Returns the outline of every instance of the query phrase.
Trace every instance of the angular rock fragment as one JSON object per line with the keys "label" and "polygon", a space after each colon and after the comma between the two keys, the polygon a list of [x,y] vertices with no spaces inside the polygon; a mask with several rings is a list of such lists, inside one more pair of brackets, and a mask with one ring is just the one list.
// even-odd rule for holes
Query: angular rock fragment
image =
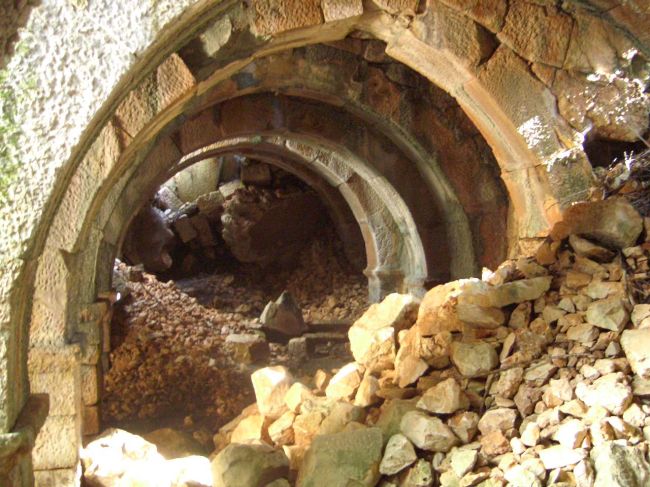
{"label": "angular rock fragment", "polygon": [[284,337],[295,337],[301,335],[307,331],[307,327],[303,319],[302,312],[292,296],[289,292],[284,291],[276,301],[269,302],[264,309],[260,318],[263,330],[267,331],[267,335],[273,338]]}
{"label": "angular rock fragment", "polygon": [[420,458],[417,462],[400,476],[400,487],[432,487],[434,478],[430,462]]}
{"label": "angular rock fragment", "polygon": [[584,459],[588,455],[585,449],[572,449],[562,445],[555,445],[539,451],[539,455],[546,469],[550,470],[576,464]]}
{"label": "angular rock fragment", "polygon": [[636,330],[626,330],[622,333],[620,343],[633,371],[640,376],[646,379],[650,379],[650,327]]}
{"label": "angular rock fragment", "polygon": [[276,450],[266,445],[256,445],[230,444],[212,460],[211,465],[214,485],[226,487],[240,487],[244,485],[265,485],[282,478],[286,478],[289,473],[289,461],[282,450]]}
{"label": "angular rock fragment", "polygon": [[610,262],[615,257],[615,253],[608,249],[597,245],[576,235],[569,235],[569,242],[571,246],[578,255],[600,262]]}
{"label": "angular rock fragment", "polygon": [[362,428],[357,430],[328,435],[322,435],[315,438],[307,452],[299,472],[296,487],[315,487],[355,485],[361,487],[374,487],[380,478],[379,467],[382,457],[382,434],[379,428]]}
{"label": "angular rock fragment", "polygon": [[584,235],[608,247],[621,249],[633,246],[636,242],[643,228],[643,220],[631,204],[624,198],[610,198],[600,201],[577,203],[564,211],[563,221],[555,225],[551,232],[551,236],[557,240],[561,240],[572,234]]}
{"label": "angular rock fragment", "polygon": [[481,418],[478,424],[478,428],[484,436],[494,431],[498,431],[505,433],[513,429],[514,429],[517,417],[517,413],[515,410],[507,408],[498,408],[487,411]]}
{"label": "angular rock fragment", "polygon": [[595,301],[589,305],[586,315],[586,319],[588,323],[598,327],[618,332],[622,330],[628,320],[629,316],[621,297],[615,296],[597,301]]}
{"label": "angular rock fragment", "polygon": [[328,385],[325,392],[327,397],[333,399],[343,399],[348,400],[353,397],[361,383],[363,373],[360,365],[354,362],[352,362],[343,367],[333,376]]}
{"label": "angular rock fragment", "polygon": [[458,443],[458,439],[454,434],[452,430],[439,419],[418,411],[412,411],[406,413],[401,420],[400,427],[401,432],[417,447],[424,450],[436,452],[447,452]]}
{"label": "angular rock fragment", "polygon": [[479,417],[477,413],[469,411],[467,412],[460,412],[451,417],[448,423],[448,425],[452,430],[460,439],[463,443],[468,443],[473,440],[478,430]]}
{"label": "angular rock fragment", "polygon": [[418,459],[414,448],[410,441],[402,434],[397,434],[390,437],[386,446],[383,458],[382,458],[379,469],[380,473],[384,475],[394,475],[412,464]]}
{"label": "angular rock fragment", "polygon": [[454,364],[462,375],[466,377],[470,377],[486,373],[497,367],[499,362],[497,354],[494,348],[489,344],[485,342],[463,343],[465,342],[454,342],[452,345],[451,359]]}
{"label": "angular rock fragment", "polygon": [[619,372],[615,372],[604,376],[594,381],[593,385],[588,385],[582,382],[577,384],[575,392],[577,397],[589,406],[600,406],[615,415],[622,415],[625,410],[632,401],[632,391],[626,380],[624,375]]}
{"label": "angular rock fragment", "polygon": [[378,379],[368,373],[366,373],[362,379],[354,399],[354,403],[356,406],[367,407],[372,405],[380,400],[377,394],[380,388]]}
{"label": "angular rock fragment", "polygon": [[404,329],[410,328],[415,321],[419,306],[419,301],[412,296],[393,293],[388,296],[380,303],[371,305],[369,309],[353,324],[348,333],[352,353],[356,361],[372,371],[380,371],[384,369],[391,368],[395,359],[395,340],[398,332]]}
{"label": "angular rock fragment", "polygon": [[594,487],[642,487],[650,485],[650,465],[643,452],[639,448],[617,444],[612,441],[595,446],[590,453],[596,472]]}
{"label": "angular rock fragment", "polygon": [[472,470],[476,464],[478,457],[478,453],[476,450],[462,449],[454,449],[451,454],[451,468],[458,477],[461,478]]}
{"label": "angular rock fragment", "polygon": [[278,418],[286,408],[284,398],[294,380],[288,370],[283,366],[275,366],[260,369],[253,373],[251,377],[258,407],[261,414],[274,419]]}
{"label": "angular rock fragment", "polygon": [[230,351],[235,361],[244,364],[251,364],[267,360],[270,354],[269,346],[265,339],[259,335],[245,334],[231,334],[226,337],[225,345],[226,349]]}
{"label": "angular rock fragment", "polygon": [[455,412],[460,409],[467,409],[469,406],[469,401],[457,382],[453,378],[449,378],[426,391],[422,398],[418,401],[417,406],[419,408],[435,414],[450,414]]}

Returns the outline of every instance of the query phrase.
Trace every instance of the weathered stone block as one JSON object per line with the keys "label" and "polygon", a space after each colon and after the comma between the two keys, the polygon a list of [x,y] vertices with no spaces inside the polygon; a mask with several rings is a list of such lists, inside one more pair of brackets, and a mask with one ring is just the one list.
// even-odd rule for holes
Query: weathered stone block
{"label": "weathered stone block", "polygon": [[98,406],[87,406],[83,408],[82,421],[82,432],[84,436],[93,435],[97,435],[100,431],[100,414]]}
{"label": "weathered stone block", "polygon": [[505,21],[504,29],[496,35],[499,40],[530,61],[537,61],[557,67],[562,67],[567,51],[573,23],[569,16],[554,9],[554,8],[521,1],[511,2]]}
{"label": "weathered stone block", "polygon": [[74,467],[69,469],[61,469],[37,471],[34,472],[35,482],[35,487],[76,487],[79,483],[80,474]]}
{"label": "weathered stone block", "polygon": [[323,19],[322,13],[320,7],[320,0],[254,0],[252,5],[253,9],[253,22],[252,29],[254,33],[260,36],[274,35],[288,30],[315,25],[322,23]]}
{"label": "weathered stone block", "polygon": [[81,395],[83,404],[88,406],[96,404],[99,399],[99,393],[100,389],[99,382],[99,371],[96,366],[86,365],[81,365]]}
{"label": "weathered stone block", "polygon": [[361,0],[322,0],[321,5],[325,21],[328,22],[347,18],[363,14],[363,5]]}
{"label": "weathered stone block", "polygon": [[76,466],[78,461],[78,452],[80,444],[80,428],[79,415],[74,416],[49,416],[46,420],[36,439],[35,446],[33,452],[33,460],[35,470],[43,470],[72,468]]}

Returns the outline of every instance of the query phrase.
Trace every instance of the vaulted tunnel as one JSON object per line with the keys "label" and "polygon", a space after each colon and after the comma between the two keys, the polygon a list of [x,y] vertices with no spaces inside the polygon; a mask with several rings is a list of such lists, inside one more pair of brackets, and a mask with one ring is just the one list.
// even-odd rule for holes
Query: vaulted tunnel
{"label": "vaulted tunnel", "polygon": [[[594,166],[607,166],[606,152],[623,153],[648,134],[647,40],[643,12],[628,4],[605,7],[599,2],[567,2],[561,6],[534,2],[490,2],[491,8],[471,2],[440,1],[300,2],[185,0],[171,5],[134,3],[119,12],[104,2],[42,2],[28,18],[29,1],[7,7],[9,23],[0,26],[2,62],[8,62],[12,115],[22,127],[7,152],[19,162],[1,218],[8,237],[2,241],[3,269],[0,291],[0,349],[4,361],[0,381],[0,434],[22,439],[13,450],[1,453],[0,481],[12,486],[37,485],[79,485],[79,449],[85,436],[99,432],[105,399],[116,391],[110,370],[130,370],[133,364],[115,351],[130,340],[120,327],[139,312],[138,301],[119,304],[114,259],[124,257],[129,233],[138,234],[137,215],[160,199],[160,187],[179,194],[179,180],[213,160],[246,160],[270,168],[272,183],[248,184],[240,171],[229,181],[207,177],[202,192],[188,199],[190,218],[201,214],[195,201],[237,180],[235,191],[285,194],[288,187],[317,198],[327,234],[316,234],[293,259],[319,248],[294,275],[296,289],[335,274],[347,291],[331,300],[372,303],[395,291],[420,296],[434,285],[462,277],[479,276],[482,267],[495,268],[505,258],[531,254],[571,204],[594,194]],[[209,345],[196,356],[222,353],[223,335],[238,334],[242,313],[196,312],[196,302],[176,290],[173,275],[143,278],[135,270],[134,296],[187,307],[187,315],[176,325],[223,320],[224,327],[197,328],[197,335]],[[218,216],[207,231],[233,262]],[[225,421],[243,388],[231,407],[220,396],[210,414]],[[331,272],[308,274],[308,265],[325,255]],[[182,277],[193,279],[205,273],[199,252],[199,264],[187,265]],[[25,24],[27,43],[13,52],[16,30]],[[177,255],[177,265],[198,248],[190,239]],[[234,278],[218,289],[250,292]],[[236,388],[239,378],[235,374],[213,377]],[[264,360],[277,361],[287,350],[273,347]],[[180,400],[201,388],[188,380]],[[148,296],[142,282],[149,283],[165,295]],[[232,291],[216,303],[236,303]],[[181,238],[169,217],[174,208],[162,220]],[[181,330],[174,337],[198,345]],[[336,345],[323,353],[348,353]],[[151,399],[148,417],[156,417]]]}

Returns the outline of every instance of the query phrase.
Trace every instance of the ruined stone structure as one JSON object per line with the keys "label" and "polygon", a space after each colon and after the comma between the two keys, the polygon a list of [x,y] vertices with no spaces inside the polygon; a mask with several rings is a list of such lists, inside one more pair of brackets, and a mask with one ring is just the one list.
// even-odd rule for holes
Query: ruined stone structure
{"label": "ruined stone structure", "polygon": [[[98,432],[100,375],[109,345],[106,339],[112,299],[111,269],[129,222],[157,187],[187,165],[221,155],[242,154],[282,168],[308,183],[320,194],[344,243],[360,232],[365,248],[369,295],[374,301],[393,291],[419,293],[432,283],[478,274],[480,268],[532,250],[569,205],[589,197],[594,175],[584,147],[593,140],[635,141],[647,131],[649,106],[647,92],[650,12],[645,2],[606,0],[545,1],[503,0],[200,0],[128,2],[44,0],[30,11],[25,2],[4,2],[0,9],[0,54],[6,66],[8,101],[0,100],[15,120],[17,137],[4,141],[18,163],[0,204],[0,484],[5,485],[77,485],[81,435]],[[16,31],[25,24],[19,47],[13,55]]]}

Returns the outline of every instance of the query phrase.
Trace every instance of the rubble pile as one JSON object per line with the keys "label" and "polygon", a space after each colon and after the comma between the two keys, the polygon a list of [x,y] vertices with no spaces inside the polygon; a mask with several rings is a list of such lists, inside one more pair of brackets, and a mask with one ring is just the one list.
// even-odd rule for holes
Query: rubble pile
{"label": "rubble pile", "polygon": [[[233,361],[224,344],[226,336],[233,331],[244,330],[245,318],[237,313],[224,313],[204,307],[178,289],[172,281],[163,284],[148,274],[141,274],[135,278],[141,282],[127,282],[129,294],[117,308],[112,325],[110,366],[105,375],[102,413],[107,423],[129,419],[144,419],[183,414],[213,418],[213,424],[233,416],[251,397],[250,388],[242,387],[248,379]],[[129,275],[123,265],[123,274]]]}
{"label": "rubble pile", "polygon": [[[607,196],[615,195],[625,198],[645,218],[650,217],[650,149],[636,153],[626,154],[625,160],[616,164],[608,170],[602,170],[599,172],[603,194]],[[630,286],[636,301],[646,301],[650,299],[650,268],[648,264],[647,257],[632,249],[626,256],[627,269],[630,273]]]}
{"label": "rubble pile", "polygon": [[262,272],[257,266],[240,264],[233,268],[220,270],[190,278],[175,280],[177,286],[184,292],[196,298],[203,306],[215,308],[225,313],[238,313],[253,321],[259,317],[267,303],[281,295],[286,289],[300,306],[306,322],[344,321],[351,323],[362,314],[367,305],[367,282],[363,275],[351,268],[344,256],[341,242],[332,228],[324,228],[298,253],[293,266]]}
{"label": "rubble pile", "polygon": [[626,255],[649,255],[650,243],[636,245],[645,223],[624,200],[613,199],[602,202],[578,205],[567,212],[571,219],[557,226],[535,257],[506,262],[493,272],[486,271],[482,279],[460,280],[431,289],[420,302],[410,296],[390,295],[382,303],[374,305],[350,328],[349,336],[355,361],[330,374],[322,370],[307,381],[295,379],[285,367],[264,367],[251,376],[257,401],[219,431],[213,440],[218,452],[212,461],[214,485],[244,485],[232,480],[246,458],[251,485],[339,486],[349,485],[414,486],[644,486],[650,484],[648,453],[650,423],[650,304],[632,304],[627,288]]}
{"label": "rubble pile", "polygon": [[333,487],[338,486],[427,487],[514,486],[641,487],[650,485],[650,302],[640,302],[630,288],[630,277],[645,269],[650,251],[650,219],[641,217],[624,198],[615,198],[572,206],[534,256],[506,262],[493,272],[485,269],[482,279],[464,279],[432,288],[421,301],[411,296],[394,294],[371,306],[349,329],[350,346],[355,361],[333,371],[320,370],[310,377],[298,377],[282,365],[260,368],[250,376],[256,401],[216,432],[210,466],[213,486],[264,486]]}

